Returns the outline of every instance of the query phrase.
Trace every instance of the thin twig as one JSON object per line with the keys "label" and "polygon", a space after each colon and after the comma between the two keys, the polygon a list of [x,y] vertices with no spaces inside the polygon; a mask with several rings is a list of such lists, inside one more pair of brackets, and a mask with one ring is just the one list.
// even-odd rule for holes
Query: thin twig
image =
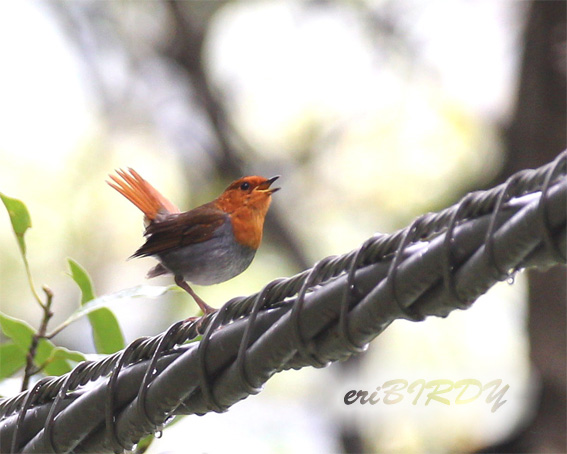
{"label": "thin twig", "polygon": [[40,340],[46,338],[47,327],[50,319],[53,315],[51,308],[52,301],[54,296],[52,290],[45,285],[42,288],[46,296],[46,300],[45,303],[41,302],[38,294],[37,296],[43,311],[43,317],[38,332],[32,337],[32,341],[26,358],[26,365],[22,384],[21,391],[27,390],[30,378],[44,368],[44,364],[40,367],[36,367],[34,362],[37,352],[37,350]]}
{"label": "thin twig", "polygon": [[22,256],[27,277],[30,288],[34,297],[44,311],[46,310],[46,304],[44,304],[35,287],[31,273],[30,267],[25,253],[23,253]]}
{"label": "thin twig", "polygon": [[58,334],[64,329],[72,323],[72,321],[68,321],[63,323],[57,327],[52,331],[44,336],[44,338],[49,340],[56,336]]}

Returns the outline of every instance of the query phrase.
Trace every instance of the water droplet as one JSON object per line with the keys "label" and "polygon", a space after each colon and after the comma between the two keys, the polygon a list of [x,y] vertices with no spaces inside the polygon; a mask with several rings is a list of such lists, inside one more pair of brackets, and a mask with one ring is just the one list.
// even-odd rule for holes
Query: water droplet
{"label": "water droplet", "polygon": [[154,433],[155,438],[160,439],[163,435],[163,430],[159,430]]}
{"label": "water droplet", "polygon": [[165,421],[164,422],[164,426],[168,425],[171,421],[172,422],[175,417],[176,416],[168,415]]}

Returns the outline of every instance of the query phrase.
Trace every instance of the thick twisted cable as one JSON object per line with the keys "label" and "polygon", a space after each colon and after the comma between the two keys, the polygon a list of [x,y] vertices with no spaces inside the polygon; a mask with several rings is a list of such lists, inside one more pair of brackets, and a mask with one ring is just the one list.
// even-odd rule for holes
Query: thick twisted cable
{"label": "thick twisted cable", "polygon": [[511,197],[512,189],[515,188],[524,173],[520,172],[513,175],[507,180],[498,197],[496,203],[494,210],[491,216],[490,223],[485,238],[485,254],[488,264],[494,272],[494,277],[499,280],[504,276],[508,276],[508,270],[503,270],[500,266],[495,256],[494,247],[494,233],[496,226],[496,221],[504,203],[508,201]]}
{"label": "thick twisted cable", "polygon": [[454,267],[452,249],[453,233],[458,221],[462,219],[462,214],[470,205],[474,199],[474,193],[465,196],[458,205],[458,206],[450,218],[444,240],[444,251],[442,264],[443,276],[443,281],[446,289],[456,302],[457,300],[459,309],[465,309],[469,307],[471,303],[460,296],[457,290],[453,271]]}
{"label": "thick twisted cable", "polygon": [[148,365],[138,392],[138,410],[145,420],[146,424],[154,427],[158,427],[159,423],[154,421],[152,417],[149,414],[146,407],[146,399],[148,390],[156,373],[155,367],[160,356],[169,346],[171,340],[179,329],[186,321],[179,321],[170,327],[161,338],[156,348]]}
{"label": "thick twisted cable", "polygon": [[212,390],[212,384],[207,371],[206,362],[206,352],[210,342],[211,337],[214,331],[222,325],[226,317],[229,306],[229,304],[225,304],[224,306],[212,315],[212,319],[210,323],[207,327],[203,336],[200,342],[197,350],[199,367],[198,368],[200,387],[205,397],[209,408],[218,413],[226,412],[228,408],[223,407],[216,399]]}
{"label": "thick twisted cable", "polygon": [[402,239],[396,251],[388,272],[387,280],[392,298],[406,319],[412,321],[421,321],[426,317],[417,310],[408,306],[409,307],[404,307],[398,295],[397,286],[398,279],[397,278],[398,268],[405,250],[412,240],[419,237],[419,227],[423,224],[424,218],[422,215],[413,221],[409,228],[406,228],[403,234]]}
{"label": "thick twisted cable", "polygon": [[58,451],[54,441],[53,432],[53,427],[56,417],[59,412],[65,398],[66,397],[73,379],[81,373],[83,368],[86,367],[87,363],[81,363],[68,374],[67,375],[63,385],[59,391],[55,399],[52,404],[46,420],[45,429],[45,437],[48,443],[46,443],[50,453],[57,453]]}
{"label": "thick twisted cable", "polygon": [[367,249],[374,241],[376,237],[371,237],[361,245],[361,247],[357,250],[347,274],[347,282],[341,303],[338,323],[339,329],[339,335],[351,353],[355,354],[360,353],[366,349],[366,345],[358,345],[353,339],[348,327],[348,313],[352,304],[362,296],[355,284],[355,278],[356,272],[361,264],[363,256]]}
{"label": "thick twisted cable", "polygon": [[290,316],[292,321],[293,330],[292,332],[298,353],[305,358],[308,358],[313,366],[321,368],[327,366],[329,362],[321,360],[306,342],[302,334],[301,322],[300,318],[304,305],[307,290],[311,288],[320,281],[322,280],[323,271],[328,263],[332,262],[337,257],[330,256],[318,262],[312,269],[307,278],[304,282],[292,307]]}
{"label": "thick twisted cable", "polygon": [[19,441],[19,437],[21,430],[27,411],[31,407],[34,397],[39,391],[42,385],[48,381],[50,377],[45,377],[37,382],[31,390],[27,393],[26,398],[23,403],[22,408],[19,413],[16,422],[15,429],[13,433],[10,452],[14,453],[18,452]]}
{"label": "thick twisted cable", "polygon": [[128,362],[134,350],[138,347],[139,343],[143,342],[147,338],[140,338],[131,343],[123,350],[119,360],[110,375],[106,391],[105,408],[105,423],[107,436],[112,448],[113,452],[121,452],[129,449],[129,447],[124,445],[121,441],[116,431],[114,408],[114,397],[116,390],[117,383],[119,375],[122,370]]}
{"label": "thick twisted cable", "polygon": [[566,160],[558,156],[553,162],[546,175],[542,188],[538,209],[540,214],[539,219],[540,232],[541,232],[544,242],[546,248],[553,257],[558,261],[563,262],[567,260],[565,253],[562,253],[557,244],[552,237],[552,232],[549,220],[548,208],[546,203],[548,191],[552,181],[562,169],[563,173],[567,165]]}
{"label": "thick twisted cable", "polygon": [[276,285],[281,282],[282,279],[277,279],[266,285],[262,291],[258,294],[247,322],[239,348],[236,360],[237,367],[239,371],[240,380],[245,391],[249,394],[256,394],[260,392],[260,389],[253,384],[246,371],[245,362],[246,351],[250,345],[251,337],[256,323],[257,315],[263,307],[271,289]]}

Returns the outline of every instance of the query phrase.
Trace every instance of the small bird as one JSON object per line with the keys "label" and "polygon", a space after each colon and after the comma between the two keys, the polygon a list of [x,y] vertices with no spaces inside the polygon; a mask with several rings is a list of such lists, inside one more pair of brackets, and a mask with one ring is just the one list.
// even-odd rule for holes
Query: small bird
{"label": "small bird", "polygon": [[210,285],[226,281],[240,274],[250,265],[262,240],[264,220],[271,202],[271,195],[281,188],[270,188],[279,175],[268,179],[258,176],[247,176],[232,182],[217,199],[186,212],[182,212],[134,170],[130,168],[126,171],[120,169],[116,171],[117,175],[109,175],[110,179],[107,183],[125,197],[144,213],[146,226],[144,234],[146,241],[131,257],[155,256],[159,263],[148,271],[147,278],[173,273],[175,283],[191,295],[204,314],[215,312],[214,308],[208,305],[193,291],[188,282],[199,285]]}

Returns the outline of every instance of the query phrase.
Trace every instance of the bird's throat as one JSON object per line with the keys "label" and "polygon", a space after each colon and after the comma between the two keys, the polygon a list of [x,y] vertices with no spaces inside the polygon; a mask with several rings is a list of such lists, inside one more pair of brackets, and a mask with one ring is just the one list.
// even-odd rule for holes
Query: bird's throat
{"label": "bird's throat", "polygon": [[257,250],[261,244],[263,228],[264,218],[261,214],[253,210],[247,209],[235,210],[230,216],[232,223],[235,240],[240,244],[251,248]]}

